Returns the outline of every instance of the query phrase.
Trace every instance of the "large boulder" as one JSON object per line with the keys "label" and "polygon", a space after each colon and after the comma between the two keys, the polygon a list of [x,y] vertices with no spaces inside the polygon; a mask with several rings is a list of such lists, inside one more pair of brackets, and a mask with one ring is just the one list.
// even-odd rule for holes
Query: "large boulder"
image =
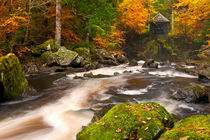
{"label": "large boulder", "polygon": [[76,52],[69,50],[64,47],[60,47],[58,51],[54,53],[50,51],[44,52],[41,56],[41,62],[48,65],[49,66],[57,65],[60,66],[69,66],[73,64],[73,62],[78,63],[80,63],[79,61],[81,60],[78,60],[75,62],[75,60],[78,56],[78,54]]}
{"label": "large boulder", "polygon": [[156,62],[152,59],[150,59],[146,60],[146,61],[143,65],[142,67],[145,68],[158,68],[158,63]]}
{"label": "large boulder", "polygon": [[20,63],[17,57],[12,53],[9,54],[5,56],[1,57],[0,58],[0,91],[1,101],[7,100],[11,100],[16,98],[22,95],[23,92],[28,89],[28,82],[26,78],[24,77],[24,73],[22,72],[22,68]]}
{"label": "large boulder", "polygon": [[64,47],[60,47],[56,53],[55,54],[57,58],[57,64],[61,66],[70,66],[71,64],[75,59],[78,55],[79,54],[75,52],[67,49]]}
{"label": "large boulder", "polygon": [[127,63],[128,61],[128,59],[123,55],[116,54],[115,57],[120,64]]}
{"label": "large boulder", "polygon": [[47,51],[50,51],[55,52],[57,49],[53,39],[50,39],[46,41],[42,44],[36,46],[32,46],[27,49],[31,54],[32,52],[32,55],[37,56],[41,56],[42,54],[43,53]]}
{"label": "large boulder", "polygon": [[119,64],[117,60],[114,56],[114,55],[109,53],[106,51],[102,49],[97,49],[93,51],[93,56],[92,56],[95,60],[99,61],[99,63],[107,65],[118,65]]}
{"label": "large boulder", "polygon": [[149,102],[148,103],[134,104],[127,103],[121,104],[115,106],[104,115],[99,121],[95,122],[89,126],[88,126],[77,135],[77,139],[80,140],[89,140],[98,139],[102,140],[123,139],[155,139],[159,137],[162,133],[166,131],[166,128],[170,128],[174,125],[174,120],[170,113],[168,113],[166,109],[157,103]]}
{"label": "large boulder", "polygon": [[174,128],[168,131],[161,135],[162,136],[158,139],[161,140],[209,140],[210,138],[210,134],[209,136],[210,130],[210,115],[205,116],[201,115],[195,115],[180,121],[177,123],[176,124]]}
{"label": "large boulder", "polygon": [[184,101],[188,103],[208,103],[208,91],[203,87],[199,85],[192,85],[194,86],[190,86],[180,89],[178,89],[172,96],[173,99]]}
{"label": "large boulder", "polygon": [[41,56],[40,59],[43,64],[47,64],[49,66],[57,65],[57,55],[54,53],[50,51],[48,51],[44,52]]}

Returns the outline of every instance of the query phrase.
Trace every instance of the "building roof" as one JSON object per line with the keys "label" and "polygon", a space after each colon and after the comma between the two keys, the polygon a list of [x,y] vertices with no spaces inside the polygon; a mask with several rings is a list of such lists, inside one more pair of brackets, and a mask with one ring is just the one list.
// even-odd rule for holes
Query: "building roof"
{"label": "building roof", "polygon": [[154,17],[151,21],[158,22],[171,22],[169,20],[160,13],[159,13],[155,16]]}

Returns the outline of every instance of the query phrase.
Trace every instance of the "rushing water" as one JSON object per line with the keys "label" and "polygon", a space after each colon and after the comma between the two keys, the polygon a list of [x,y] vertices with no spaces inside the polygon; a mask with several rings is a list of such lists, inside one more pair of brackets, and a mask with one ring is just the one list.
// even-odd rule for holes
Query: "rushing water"
{"label": "rushing water", "polygon": [[[179,88],[198,82],[197,77],[182,73],[174,70],[173,66],[163,67],[157,70],[153,69],[144,69],[140,66],[144,63],[140,60],[139,66],[129,67],[127,65],[123,65],[95,70],[90,71],[96,74],[100,74],[113,75],[116,71],[121,75],[107,78],[95,79],[75,80],[72,78],[76,75],[81,76],[85,73],[65,74],[65,73],[45,75],[40,75],[30,79],[30,83],[36,90],[39,94],[37,96],[31,97],[21,100],[5,103],[0,105],[0,140],[71,140],[76,139],[76,134],[81,130],[82,126],[87,125],[90,121],[93,115],[93,109],[99,109],[104,106],[110,104],[117,104],[125,102],[137,103],[151,101],[157,102],[163,105],[170,112],[180,117],[184,118],[196,114],[210,114],[210,109],[208,104],[198,105],[200,104],[188,104],[170,99],[170,95],[174,93]],[[132,71],[132,73],[128,73],[128,71]],[[127,73],[122,73],[127,70]]]}

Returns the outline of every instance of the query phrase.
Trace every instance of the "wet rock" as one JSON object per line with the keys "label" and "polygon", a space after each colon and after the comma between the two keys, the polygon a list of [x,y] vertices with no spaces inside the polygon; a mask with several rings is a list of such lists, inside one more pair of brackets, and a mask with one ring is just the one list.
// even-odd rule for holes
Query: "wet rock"
{"label": "wet rock", "polygon": [[93,123],[100,120],[111,108],[115,106],[116,105],[110,104],[105,106],[100,110],[95,111],[94,115],[91,121],[91,123]]}
{"label": "wet rock", "polygon": [[[98,139],[102,140],[117,139],[130,139],[156,139],[165,131],[165,127],[169,128],[173,127],[174,121],[174,120],[171,114],[167,112],[165,108],[160,105],[156,103],[150,102],[146,103],[136,104],[132,104],[126,103],[117,105],[113,107],[103,116],[104,112],[101,113],[98,118],[94,119],[99,121],[97,121],[88,126],[83,130],[79,133],[77,135],[77,139],[80,140],[85,140]],[[101,117],[103,117],[99,120],[97,120]]]}
{"label": "wet rock", "polygon": [[40,65],[36,64],[32,62],[22,65],[22,69],[24,73],[29,74],[39,73],[40,69]]}
{"label": "wet rock", "polygon": [[128,71],[127,70],[122,73],[127,74],[134,72],[132,70]]}
{"label": "wet rock", "polygon": [[158,63],[156,62],[152,59],[150,59],[146,60],[146,61],[143,65],[142,67],[147,68],[158,68]]}
{"label": "wet rock", "polygon": [[91,72],[90,73],[86,73],[82,76],[84,77],[91,78],[101,78],[112,77],[109,75],[105,75],[101,74],[95,75]]}
{"label": "wet rock", "polygon": [[128,61],[128,59],[123,55],[116,54],[114,57],[115,57],[120,64],[127,63]]}
{"label": "wet rock", "polygon": [[84,58],[80,56],[76,56],[78,57],[73,61],[72,66],[75,67],[80,67],[84,66]]}
{"label": "wet rock", "polygon": [[94,55],[92,56],[95,61],[97,61],[102,64],[109,65],[118,65],[119,64],[115,57],[113,57],[115,56],[102,49],[97,49],[91,53]]}
{"label": "wet rock", "polygon": [[195,115],[180,121],[174,126],[174,128],[168,131],[167,130],[164,134],[163,133],[159,139],[160,140],[205,140],[209,139],[210,125],[209,120],[210,122],[210,115],[205,116],[203,115]]}
{"label": "wet rock", "polygon": [[179,65],[177,65],[175,69],[178,71],[186,73],[197,76],[198,72],[199,71],[194,68],[184,68],[183,66]]}
{"label": "wet rock", "polygon": [[26,78],[24,76],[21,65],[18,59],[14,54],[11,53],[5,56],[1,57],[0,58],[0,84],[1,94],[0,96],[4,98],[0,100],[2,101],[7,100],[11,100],[21,96],[22,95],[24,91],[28,90],[28,82]]}
{"label": "wet rock", "polygon": [[121,74],[118,72],[114,72],[114,76],[117,76]]}
{"label": "wet rock", "polygon": [[133,59],[129,62],[129,66],[137,66],[138,64],[137,60]]}
{"label": "wet rock", "polygon": [[173,94],[172,97],[174,99],[184,101],[188,103],[208,103],[208,93],[206,89],[200,85],[192,85],[194,86],[189,86],[181,89],[177,89],[179,90]]}
{"label": "wet rock", "polygon": [[201,81],[210,83],[210,71],[206,70],[201,70],[200,72],[199,70],[198,77],[200,81]]}

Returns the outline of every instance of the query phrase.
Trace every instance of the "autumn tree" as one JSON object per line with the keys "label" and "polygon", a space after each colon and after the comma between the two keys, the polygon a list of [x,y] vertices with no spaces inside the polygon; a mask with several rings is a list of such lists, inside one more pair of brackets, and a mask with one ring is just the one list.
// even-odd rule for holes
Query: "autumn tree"
{"label": "autumn tree", "polygon": [[0,43],[7,43],[9,47],[10,45],[10,49],[12,52],[12,48],[15,44],[15,35],[19,29],[20,29],[23,27],[28,26],[27,21],[28,13],[26,12],[25,5],[25,1],[19,0],[14,0],[10,1],[6,0],[0,0]]}
{"label": "autumn tree", "polygon": [[118,12],[119,10],[121,14],[120,22],[121,21],[124,26],[134,30],[139,33],[143,33],[145,30],[151,14],[154,13],[155,13],[153,6],[153,1],[151,0],[140,0],[142,1],[136,0],[124,0],[123,2],[119,4]]}
{"label": "autumn tree", "polygon": [[175,5],[176,10],[175,13],[175,20],[176,24],[175,29],[176,33],[179,34],[184,35],[192,39],[195,39],[195,37],[201,37],[203,33],[204,34],[207,34],[209,27],[207,27],[209,24],[209,17],[210,13],[209,0],[177,0],[180,1],[176,4]]}

